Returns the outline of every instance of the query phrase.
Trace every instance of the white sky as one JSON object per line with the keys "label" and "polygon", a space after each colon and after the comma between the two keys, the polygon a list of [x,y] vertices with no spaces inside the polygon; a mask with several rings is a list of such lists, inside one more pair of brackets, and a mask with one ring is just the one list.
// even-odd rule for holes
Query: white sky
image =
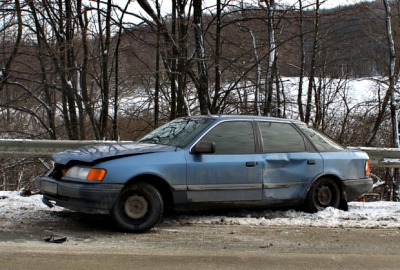
{"label": "white sky", "polygon": [[[373,1],[371,0],[324,0],[320,0],[320,7],[323,8],[332,8],[338,6],[352,5],[357,3],[362,2]],[[277,0],[277,3],[284,3],[293,4],[299,2],[296,0]],[[314,0],[305,0],[307,1],[303,1],[303,5],[304,7],[307,3],[310,4],[314,4],[317,2]],[[248,1],[252,1],[254,0],[250,0]]]}
{"label": "white sky", "polygon": [[[371,0],[320,0],[320,8],[326,8],[324,9],[335,7],[339,5],[343,6],[345,5],[349,5],[365,1],[373,1]],[[142,11],[140,7],[136,1],[132,1],[129,6],[128,11],[137,14],[137,15],[147,17],[146,12]],[[162,7],[162,11],[164,15],[170,13],[171,7],[171,0],[159,0],[159,2]],[[298,0],[276,0],[276,4],[296,5],[298,2]],[[221,0],[222,3],[229,3],[229,5],[234,5],[239,6],[242,1],[240,0]],[[114,3],[119,5],[122,8],[124,8],[128,0],[114,0]],[[212,6],[216,4],[216,0],[204,0],[203,6]],[[249,4],[258,5],[260,2],[260,0],[243,0],[245,4]],[[303,7],[309,5],[315,4],[316,0],[303,0]],[[133,23],[138,23],[141,21],[136,18],[130,17],[129,21]],[[89,3],[93,6],[97,6],[94,1],[86,0],[88,5]],[[149,0],[150,5],[155,2],[155,0]]]}

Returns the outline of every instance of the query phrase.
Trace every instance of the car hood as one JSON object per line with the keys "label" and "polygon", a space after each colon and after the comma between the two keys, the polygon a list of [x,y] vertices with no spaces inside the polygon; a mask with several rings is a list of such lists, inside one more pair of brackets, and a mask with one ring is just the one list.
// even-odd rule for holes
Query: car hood
{"label": "car hood", "polygon": [[137,143],[117,143],[113,144],[104,144],[84,146],[79,148],[67,150],[59,153],[53,154],[52,157],[55,163],[65,165],[73,161],[78,162],[90,163],[97,162],[128,156],[160,152],[175,151],[176,147],[169,146],[163,145],[149,144]]}

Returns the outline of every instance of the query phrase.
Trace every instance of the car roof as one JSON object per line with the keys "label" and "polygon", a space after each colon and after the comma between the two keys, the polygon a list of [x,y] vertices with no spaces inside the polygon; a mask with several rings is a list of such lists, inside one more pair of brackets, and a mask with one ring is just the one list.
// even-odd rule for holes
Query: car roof
{"label": "car roof", "polygon": [[230,120],[245,120],[264,121],[284,122],[286,123],[304,123],[298,120],[287,119],[283,118],[270,117],[262,116],[242,115],[199,115],[197,116],[192,116],[182,117],[185,118],[195,119],[204,118],[209,118],[214,119],[219,121]]}

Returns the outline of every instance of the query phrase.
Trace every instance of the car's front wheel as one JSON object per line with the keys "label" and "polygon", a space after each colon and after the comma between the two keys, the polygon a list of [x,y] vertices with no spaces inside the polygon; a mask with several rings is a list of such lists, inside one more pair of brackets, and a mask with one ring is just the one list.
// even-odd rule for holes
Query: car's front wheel
{"label": "car's front wheel", "polygon": [[324,209],[330,207],[338,208],[340,203],[340,190],[338,186],[335,181],[329,178],[321,178],[316,181],[311,187],[308,193],[305,205],[306,209],[311,212],[316,212]]}
{"label": "car's front wheel", "polygon": [[130,185],[129,185],[122,190],[116,201],[112,210],[112,216],[119,228],[125,231],[137,233],[144,232],[154,227],[161,219],[163,212],[163,202],[162,197],[157,189],[149,183],[135,183]]}

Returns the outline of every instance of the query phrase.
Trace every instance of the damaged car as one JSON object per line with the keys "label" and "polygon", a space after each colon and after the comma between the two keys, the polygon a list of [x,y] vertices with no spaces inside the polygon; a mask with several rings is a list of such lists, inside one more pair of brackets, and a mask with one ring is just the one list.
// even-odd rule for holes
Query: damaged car
{"label": "damaged car", "polygon": [[303,122],[277,118],[246,116],[191,116],[176,119],[162,126],[135,142],[107,143],[100,145],[86,146],[61,152],[53,155],[54,166],[51,170],[35,179],[35,185],[43,195],[43,202],[49,206],[55,205],[84,213],[109,214],[122,231],[135,232],[144,232],[156,226],[166,211],[233,206],[247,206],[270,207],[277,206],[302,207],[308,211],[315,212],[330,207],[347,210],[347,201],[351,201],[370,190],[372,186],[369,157],[365,152],[347,149],[323,134],[309,127]]}

